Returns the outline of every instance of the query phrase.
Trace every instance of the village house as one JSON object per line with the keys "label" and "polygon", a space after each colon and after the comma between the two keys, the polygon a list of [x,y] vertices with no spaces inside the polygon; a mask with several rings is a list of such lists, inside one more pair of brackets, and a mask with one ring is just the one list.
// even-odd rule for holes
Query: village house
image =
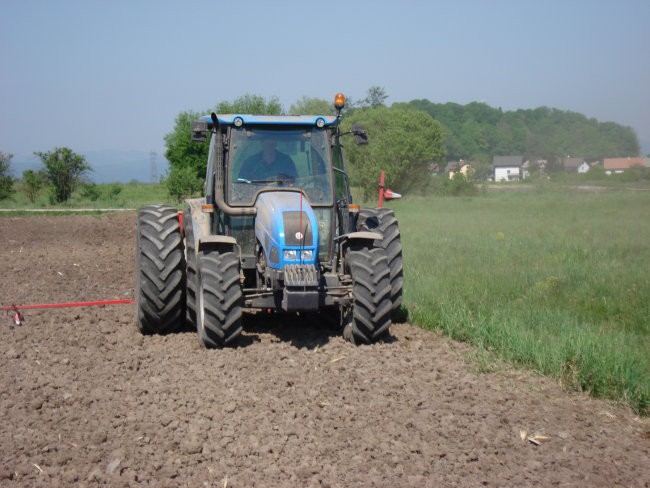
{"label": "village house", "polygon": [[605,158],[603,161],[603,166],[605,173],[609,175],[614,174],[620,174],[635,167],[640,168],[647,167],[645,164],[648,158],[634,157],[629,157],[625,158]]}
{"label": "village house", "polygon": [[577,173],[581,174],[585,173],[590,170],[590,165],[583,158],[575,157],[568,157],[563,159],[563,164],[564,170],[568,173]]}
{"label": "village house", "polygon": [[496,156],[493,158],[494,182],[505,181],[519,181],[522,177],[522,172],[523,156]]}
{"label": "village house", "polygon": [[470,164],[461,159],[462,160],[456,161],[448,162],[445,168],[445,171],[449,178],[449,179],[453,179],[455,175],[459,173],[463,175],[467,179],[471,178],[472,169]]}

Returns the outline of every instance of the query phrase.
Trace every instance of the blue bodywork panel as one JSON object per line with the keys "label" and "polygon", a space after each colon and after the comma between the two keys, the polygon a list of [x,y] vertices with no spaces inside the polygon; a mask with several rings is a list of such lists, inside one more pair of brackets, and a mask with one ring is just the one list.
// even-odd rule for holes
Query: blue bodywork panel
{"label": "blue bodywork panel", "polygon": [[[316,264],[318,255],[318,224],[316,216],[305,195],[298,192],[279,191],[261,193],[256,200],[257,215],[255,221],[255,234],[257,239],[261,244],[264,250],[267,266],[277,269],[283,269],[286,264]],[[295,251],[295,259],[285,258],[285,250],[289,253]],[[298,224],[301,209],[303,221]],[[304,257],[310,253],[312,257]]]}
{"label": "blue bodywork panel", "polygon": [[[324,120],[324,127],[335,125],[337,119],[335,116],[321,115],[278,116],[274,115],[229,114],[217,114],[219,123],[225,125],[234,125],[235,118],[241,118],[244,125],[277,125],[300,126],[316,126],[318,119]],[[211,116],[207,115],[198,119],[212,125]]]}

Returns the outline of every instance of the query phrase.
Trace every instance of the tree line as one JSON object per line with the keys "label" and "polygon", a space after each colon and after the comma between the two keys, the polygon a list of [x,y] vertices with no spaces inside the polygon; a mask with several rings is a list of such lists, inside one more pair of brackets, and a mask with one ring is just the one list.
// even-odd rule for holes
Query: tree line
{"label": "tree line", "polygon": [[[346,143],[352,185],[362,188],[366,196],[374,193],[381,171],[385,171],[388,183],[402,193],[437,185],[440,193],[452,194],[464,189],[460,182],[432,181],[428,170],[437,164],[442,169],[445,161],[462,159],[473,162],[476,177],[485,177],[490,171],[493,157],[499,155],[520,155],[529,160],[547,160],[546,170],[560,169],[561,158],[569,156],[582,157],[589,161],[612,157],[638,156],[640,152],[638,138],[632,129],[612,122],[601,122],[578,113],[544,107],[506,111],[478,102],[462,105],[454,103],[436,103],[423,99],[385,106],[388,96],[382,87],[372,85],[363,99],[347,101],[343,122],[343,131],[349,130],[353,124],[363,124],[369,133],[370,145],[359,147]],[[200,112],[190,110],[179,113],[172,131],[164,136],[166,148],[165,156],[171,165],[165,180],[169,193],[180,201],[187,196],[202,192],[209,145],[190,141],[190,128],[193,119],[211,112],[276,115],[289,114],[335,114],[333,103],[324,99],[303,96],[286,111],[277,98],[246,94],[231,101],[221,101],[211,108]],[[43,185],[51,185],[51,203],[66,202],[91,168],[84,158],[68,148],[57,148],[45,153],[36,153],[45,166],[40,172],[26,171],[22,179],[23,186],[30,195],[37,194]],[[0,153],[0,199],[7,198],[11,193],[14,180],[9,173],[10,153]]]}
{"label": "tree line", "polygon": [[581,157],[589,161],[598,161],[610,157],[630,157],[639,156],[640,150],[638,139],[633,129],[611,122],[601,122],[578,113],[545,107],[507,111],[478,102],[462,105],[454,103],[436,103],[422,99],[396,105],[424,111],[442,124],[444,133],[444,144],[447,160],[461,160],[483,163],[490,162],[495,155],[521,155],[526,160],[547,160],[549,170],[561,169],[561,159],[567,157]]}
{"label": "tree line", "polygon": [[[445,161],[462,159],[473,162],[476,177],[484,177],[489,174],[493,157],[500,155],[521,155],[526,159],[547,161],[547,170],[561,169],[561,158],[569,156],[583,157],[590,161],[616,156],[638,156],[641,148],[633,129],[611,122],[601,122],[578,113],[545,107],[507,111],[478,102],[462,105],[454,103],[434,103],[425,99],[385,106],[387,95],[383,87],[371,86],[363,99],[347,101],[343,123],[344,131],[356,123],[366,125],[371,145],[360,147],[348,143],[346,147],[352,184],[361,187],[366,195],[373,193],[381,170],[386,171],[387,181],[402,193],[430,186],[429,168],[436,165],[442,168]],[[171,170],[167,181],[170,191],[179,197],[201,188],[207,157],[207,144],[199,145],[190,142],[190,127],[192,119],[213,111],[220,113],[249,113],[273,115],[290,114],[334,114],[332,103],[320,98],[301,97],[288,111],[283,110],[277,97],[265,98],[258,95],[244,95],[231,102],[221,102],[213,108],[200,113],[188,111],[179,114],[173,131],[165,137],[167,149],[165,155],[170,162]],[[455,193],[461,186],[442,182],[442,193]]]}

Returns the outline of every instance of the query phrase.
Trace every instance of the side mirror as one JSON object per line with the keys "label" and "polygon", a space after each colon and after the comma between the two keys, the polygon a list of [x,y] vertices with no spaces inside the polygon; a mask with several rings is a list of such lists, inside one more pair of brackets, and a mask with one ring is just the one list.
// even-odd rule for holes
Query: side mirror
{"label": "side mirror", "polygon": [[352,130],[356,145],[368,145],[368,139],[367,132],[364,126],[358,124],[354,124]]}
{"label": "side mirror", "polygon": [[207,135],[209,131],[208,124],[207,122],[200,119],[196,119],[192,121],[191,130],[191,141],[201,142],[205,142],[207,139]]}

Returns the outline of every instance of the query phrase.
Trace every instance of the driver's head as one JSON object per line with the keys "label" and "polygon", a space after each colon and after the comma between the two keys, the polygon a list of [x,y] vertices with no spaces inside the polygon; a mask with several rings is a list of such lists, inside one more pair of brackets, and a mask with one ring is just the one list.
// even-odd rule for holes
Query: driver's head
{"label": "driver's head", "polygon": [[265,161],[269,163],[275,161],[276,153],[277,141],[272,138],[268,137],[263,139],[261,143],[262,151],[262,156]]}
{"label": "driver's head", "polygon": [[275,139],[271,138],[264,138],[261,143],[263,150],[271,150],[276,149],[277,145],[277,141]]}

